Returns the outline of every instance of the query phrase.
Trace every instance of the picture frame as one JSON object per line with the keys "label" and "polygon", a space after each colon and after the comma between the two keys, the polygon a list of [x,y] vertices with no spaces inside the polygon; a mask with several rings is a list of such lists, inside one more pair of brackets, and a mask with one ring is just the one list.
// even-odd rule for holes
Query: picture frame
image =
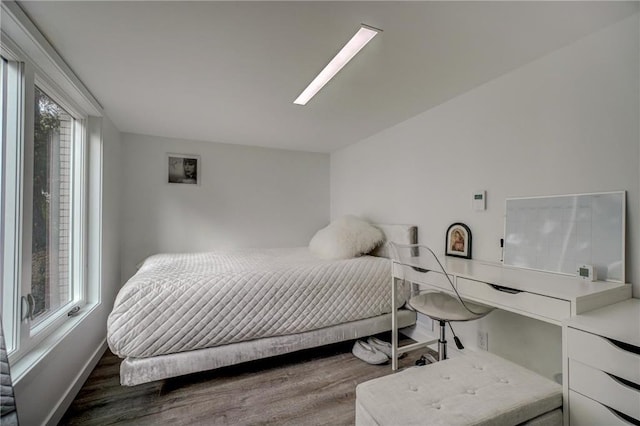
{"label": "picture frame", "polygon": [[463,223],[457,222],[449,226],[446,233],[445,250],[445,255],[450,256],[471,259],[472,247],[472,235],[469,227]]}
{"label": "picture frame", "polygon": [[187,154],[167,153],[166,159],[167,167],[167,183],[172,184],[177,184],[200,185],[201,177],[201,160],[199,155]]}

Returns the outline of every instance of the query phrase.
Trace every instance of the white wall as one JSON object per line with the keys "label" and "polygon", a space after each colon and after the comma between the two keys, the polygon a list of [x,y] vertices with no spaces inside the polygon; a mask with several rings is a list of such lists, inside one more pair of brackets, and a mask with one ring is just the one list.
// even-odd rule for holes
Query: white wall
{"label": "white wall", "polygon": [[119,287],[120,279],[119,246],[118,233],[113,231],[120,229],[120,194],[121,180],[119,172],[121,153],[121,136],[119,132],[107,118],[102,118],[103,145],[102,218],[101,293],[89,295],[90,302],[100,300],[100,305],[88,315],[48,353],[24,376],[15,385],[15,392],[20,423],[24,425],[57,424],[63,414],[106,347],[106,321]]}
{"label": "white wall", "polygon": [[[215,143],[180,140],[124,133],[123,160],[120,169],[123,177],[122,282],[126,281],[135,271],[135,265],[149,255],[161,252],[185,252],[238,247],[289,247],[306,245],[317,230],[327,224],[329,217],[329,155]],[[167,184],[167,153],[196,154],[202,156],[199,174],[200,185]]]}
{"label": "white wall", "polygon": [[[508,196],[528,196],[620,190],[627,190],[627,280],[634,283],[634,296],[640,298],[640,264],[637,260],[640,248],[639,153],[639,48],[638,19],[635,15],[494,80],[396,126],[331,155],[331,217],[349,213],[360,214],[381,222],[411,223],[419,225],[419,241],[443,251],[447,226],[460,220],[470,226],[473,236],[473,258],[499,262],[500,256],[499,240],[503,234],[504,199]],[[469,346],[475,345],[477,327],[489,330],[489,349],[529,366],[549,376],[560,370],[560,328],[498,311],[480,321],[458,326]],[[487,211],[474,212],[471,207],[471,193],[480,189],[487,190]]]}

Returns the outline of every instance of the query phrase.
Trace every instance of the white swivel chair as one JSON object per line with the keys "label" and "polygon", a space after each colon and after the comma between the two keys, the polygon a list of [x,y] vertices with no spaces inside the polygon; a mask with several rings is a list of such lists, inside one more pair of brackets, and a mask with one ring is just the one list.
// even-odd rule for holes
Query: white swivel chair
{"label": "white swivel chair", "polygon": [[[438,362],[447,358],[446,324],[448,323],[452,331],[451,322],[476,320],[483,317],[493,310],[493,308],[462,299],[441,262],[432,250],[427,246],[418,244],[406,245],[389,242],[390,252],[396,262],[407,264],[411,264],[415,262],[403,262],[399,255],[401,250],[410,250],[412,257],[419,256],[420,251],[424,251],[428,256],[432,256],[440,270],[434,272],[442,272],[448,281],[451,289],[451,293],[436,291],[430,291],[413,295],[409,300],[410,307],[438,322],[440,327],[440,334],[438,342]],[[463,349],[461,342],[454,333],[454,338],[458,348]],[[425,273],[431,271],[419,267],[416,262],[415,270]]]}

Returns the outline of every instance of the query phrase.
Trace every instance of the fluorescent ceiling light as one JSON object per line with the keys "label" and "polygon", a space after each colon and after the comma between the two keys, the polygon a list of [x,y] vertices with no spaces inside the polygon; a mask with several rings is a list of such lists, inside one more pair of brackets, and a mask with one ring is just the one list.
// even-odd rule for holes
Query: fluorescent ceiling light
{"label": "fluorescent ceiling light", "polygon": [[370,27],[363,24],[360,29],[309,85],[298,97],[293,104],[304,105],[323,87],[381,30]]}

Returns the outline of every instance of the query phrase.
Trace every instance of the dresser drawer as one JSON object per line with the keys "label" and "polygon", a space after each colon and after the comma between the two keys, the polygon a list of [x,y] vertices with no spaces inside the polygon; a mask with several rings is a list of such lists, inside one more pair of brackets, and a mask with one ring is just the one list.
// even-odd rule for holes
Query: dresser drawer
{"label": "dresser drawer", "polygon": [[[395,272],[395,276],[402,276],[406,280],[418,284],[421,290],[427,290],[431,287],[450,292],[454,292],[451,285],[443,273],[431,270],[429,271],[422,271],[403,265],[397,265],[395,266],[402,269],[401,271],[397,270]],[[454,282],[454,276],[448,275],[452,282]]]}
{"label": "dresser drawer", "polygon": [[610,426],[628,426],[633,424],[624,419],[612,410],[597,402],[574,391],[569,391],[569,421],[571,426],[601,426],[605,425]]}
{"label": "dresser drawer", "polygon": [[569,385],[570,389],[576,391],[609,407],[622,413],[640,420],[640,388],[636,388],[628,383],[624,383],[617,379],[602,371],[586,365],[570,358],[569,363]]}
{"label": "dresser drawer", "polygon": [[[579,361],[585,364],[614,375],[640,385],[640,354],[624,349],[616,345],[606,338],[569,327],[567,329],[567,343],[568,357]],[[625,327],[622,323],[621,327]]]}
{"label": "dresser drawer", "polygon": [[489,284],[482,282],[459,277],[457,281],[457,287],[462,297],[470,297],[493,306],[502,307],[506,310],[517,312],[522,311],[526,312],[531,316],[537,316],[559,322],[570,316],[570,302],[549,297],[526,292],[520,292],[512,293],[495,288]]}

